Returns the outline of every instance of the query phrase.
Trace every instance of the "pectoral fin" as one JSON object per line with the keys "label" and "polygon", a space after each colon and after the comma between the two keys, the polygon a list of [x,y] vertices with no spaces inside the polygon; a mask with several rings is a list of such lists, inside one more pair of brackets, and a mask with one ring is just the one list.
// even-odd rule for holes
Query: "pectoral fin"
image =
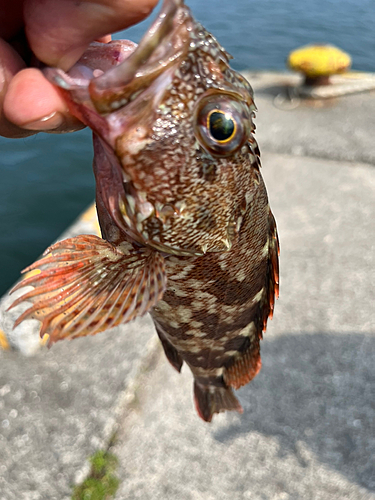
{"label": "pectoral fin", "polygon": [[42,321],[41,338],[47,332],[50,336],[49,344],[64,338],[74,338],[97,333],[129,321],[148,312],[162,298],[166,285],[164,259],[158,252],[143,248],[136,248],[131,244],[126,242],[116,247],[108,242],[94,235],[81,235],[55,244],[47,249],[43,258],[23,271],[26,272],[39,269],[40,273],[21,281],[12,291],[27,286],[34,286],[33,290],[20,297],[12,304],[11,308],[24,301],[29,301],[33,303],[15,322],[15,327],[26,319],[37,319]]}

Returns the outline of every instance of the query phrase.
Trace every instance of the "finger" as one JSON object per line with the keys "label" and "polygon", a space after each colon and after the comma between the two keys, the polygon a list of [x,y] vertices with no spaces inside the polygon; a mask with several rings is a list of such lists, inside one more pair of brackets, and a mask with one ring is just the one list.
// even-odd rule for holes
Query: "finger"
{"label": "finger", "polygon": [[96,39],[95,40],[95,41],[103,43],[108,43],[112,40],[112,36],[110,35],[107,35],[100,37]]}
{"label": "finger", "polygon": [[51,66],[58,66],[67,71],[79,58],[87,47],[92,41],[111,33],[121,30],[142,20],[148,15],[156,4],[158,0],[83,0],[78,2],[74,0],[25,0],[24,15],[27,36],[33,51],[40,60]]}
{"label": "finger", "polygon": [[15,74],[24,67],[24,63],[17,53],[4,41],[0,38],[0,135],[7,137],[23,137],[31,134],[31,132],[24,131],[8,120],[3,111],[3,106],[10,82]]}
{"label": "finger", "polygon": [[16,74],[9,84],[8,89],[3,102],[3,111],[6,118],[11,122],[20,128],[32,131],[61,132],[67,132],[80,129],[85,126],[70,114],[66,104],[55,87],[46,80],[41,71],[34,68],[28,68],[22,70]]}

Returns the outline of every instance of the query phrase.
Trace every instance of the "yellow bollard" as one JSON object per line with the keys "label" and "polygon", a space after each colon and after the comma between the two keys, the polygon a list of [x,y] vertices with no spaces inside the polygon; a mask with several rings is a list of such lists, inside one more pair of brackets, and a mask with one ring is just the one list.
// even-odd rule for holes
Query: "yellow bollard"
{"label": "yellow bollard", "polygon": [[332,45],[314,44],[302,47],[290,53],[287,62],[288,66],[294,70],[303,73],[305,77],[305,85],[309,86],[326,85],[330,83],[330,76],[346,72],[351,67],[351,57],[340,49]]}

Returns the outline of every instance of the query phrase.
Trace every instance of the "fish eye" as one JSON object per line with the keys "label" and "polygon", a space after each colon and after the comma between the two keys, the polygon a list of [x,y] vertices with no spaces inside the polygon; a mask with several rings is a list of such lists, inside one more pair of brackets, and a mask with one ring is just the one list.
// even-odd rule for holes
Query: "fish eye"
{"label": "fish eye", "polygon": [[252,128],[251,116],[249,108],[243,103],[228,94],[215,94],[211,93],[202,98],[198,103],[195,110],[194,119],[194,129],[196,137],[203,148],[213,155],[228,156],[232,154],[243,146],[249,138]]}
{"label": "fish eye", "polygon": [[225,143],[231,140],[235,134],[237,128],[236,124],[231,115],[220,110],[213,110],[208,113],[207,119],[207,128],[212,137],[220,143]]}

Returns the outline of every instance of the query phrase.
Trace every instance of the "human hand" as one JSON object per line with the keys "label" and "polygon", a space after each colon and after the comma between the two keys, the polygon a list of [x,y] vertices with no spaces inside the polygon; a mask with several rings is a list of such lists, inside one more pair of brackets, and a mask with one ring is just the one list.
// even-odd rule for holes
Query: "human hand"
{"label": "human hand", "polygon": [[110,40],[109,34],[126,28],[144,19],[156,5],[157,0],[14,0],[0,0],[0,135],[7,137],[24,137],[41,131],[62,133],[79,129],[84,126],[69,113],[66,104],[55,87],[45,79],[41,71],[28,66],[31,52],[41,61],[47,65],[54,66],[67,70],[77,61],[91,42],[95,40],[106,42]]}

